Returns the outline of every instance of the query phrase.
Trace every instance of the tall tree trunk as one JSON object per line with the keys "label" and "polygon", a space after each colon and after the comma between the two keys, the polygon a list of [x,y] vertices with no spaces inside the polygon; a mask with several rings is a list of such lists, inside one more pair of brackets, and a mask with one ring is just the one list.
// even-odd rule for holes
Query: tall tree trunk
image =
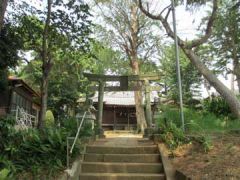
{"label": "tall tree trunk", "polygon": [[44,127],[45,123],[45,117],[47,109],[47,105],[48,91],[48,82],[49,76],[47,70],[46,71],[44,67],[42,67],[43,71],[43,73],[41,81],[41,104],[40,115],[38,123],[38,128],[40,129]]}
{"label": "tall tree trunk", "polygon": [[[140,74],[138,58],[137,52],[138,46],[138,32],[139,28],[137,12],[138,11],[138,7],[136,3],[132,3],[131,10],[131,18],[130,22],[131,28],[130,27],[131,35],[132,39],[130,45],[131,43],[131,51],[130,55],[131,67],[134,75],[138,75]],[[134,94],[135,97],[136,111],[137,120],[138,130],[141,130],[142,133],[144,133],[144,129],[147,127],[146,122],[144,109],[142,101],[143,97],[142,96],[142,91],[135,91]],[[137,82],[137,86],[141,86],[141,82]]]}
{"label": "tall tree trunk", "polygon": [[207,66],[200,61],[199,57],[194,54],[193,50],[187,49],[180,45],[180,46],[184,52],[191,62],[196,68],[208,81],[220,94],[226,101],[228,104],[231,110],[235,115],[236,117],[240,118],[240,103],[239,101],[233,93],[216,77],[207,67]]}
{"label": "tall tree trunk", "polygon": [[0,0],[0,32],[3,26],[4,21],[4,17],[6,10],[8,2],[8,0]]}
{"label": "tall tree trunk", "polygon": [[[140,130],[143,134],[144,132],[144,130],[147,126],[146,122],[144,109],[142,101],[143,97],[142,95],[142,91],[135,91],[134,94],[136,109],[137,125],[138,130]],[[137,60],[131,60],[133,74],[138,75],[139,75],[139,65]],[[137,82],[137,86],[141,86],[141,82]]]}
{"label": "tall tree trunk", "polygon": [[237,84],[238,88],[238,92],[240,93],[240,64],[237,59],[236,62],[234,66],[234,74],[236,77]]}
{"label": "tall tree trunk", "polygon": [[232,47],[233,47],[232,51],[233,67],[233,73],[236,77],[237,84],[239,93],[240,93],[240,64],[238,56],[237,48],[236,48],[237,46],[233,41],[232,39]]}
{"label": "tall tree trunk", "polygon": [[41,52],[42,58],[42,71],[41,90],[41,102],[40,117],[38,123],[38,127],[39,129],[43,128],[45,124],[44,122],[47,109],[48,88],[48,84],[49,74],[51,67],[51,58],[49,53],[49,44],[48,39],[49,33],[49,29],[51,17],[52,0],[48,0],[48,6],[47,16],[43,33],[42,50],[42,54]]}

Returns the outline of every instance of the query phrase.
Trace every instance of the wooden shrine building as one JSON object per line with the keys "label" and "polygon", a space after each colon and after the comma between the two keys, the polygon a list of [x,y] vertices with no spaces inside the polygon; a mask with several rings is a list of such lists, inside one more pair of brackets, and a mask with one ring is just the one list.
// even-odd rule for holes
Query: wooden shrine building
{"label": "wooden shrine building", "polygon": [[[135,130],[137,127],[136,110],[135,106],[134,93],[133,91],[122,91],[120,92],[106,92],[104,93],[103,104],[103,109],[102,126],[104,130]],[[154,113],[154,109],[156,109],[157,104],[158,100],[158,96],[156,92],[155,93],[151,93],[151,102],[152,116]],[[98,93],[95,93],[94,97],[92,98],[93,104],[96,109],[98,109]]]}

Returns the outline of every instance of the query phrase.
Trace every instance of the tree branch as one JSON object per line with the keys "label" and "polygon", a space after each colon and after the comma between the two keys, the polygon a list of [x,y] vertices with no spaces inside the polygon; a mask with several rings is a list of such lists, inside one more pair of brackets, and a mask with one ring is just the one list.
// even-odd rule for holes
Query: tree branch
{"label": "tree branch", "polygon": [[[180,46],[185,48],[187,49],[191,49],[200,45],[206,42],[210,36],[211,36],[213,23],[216,17],[216,15],[218,7],[218,0],[213,0],[213,7],[211,15],[208,21],[207,26],[205,33],[206,34],[198,39],[194,40],[193,40],[189,42],[185,42],[177,36],[178,40]],[[161,15],[161,13],[158,15],[154,15],[149,12],[143,7],[142,0],[138,0],[139,4],[139,7],[144,14],[150,18],[156,20],[160,20],[164,27],[169,37],[170,36],[173,40],[174,38],[174,33],[166,19]]]}
{"label": "tree branch", "polygon": [[[144,14],[150,18],[156,20],[160,20],[160,21],[164,27],[169,37],[170,36],[173,40],[175,36],[174,37],[174,33],[166,19],[160,14],[158,15],[154,15],[149,12],[144,8],[142,4],[142,0],[138,0],[139,4],[139,7]],[[182,40],[178,37],[177,36],[179,45],[183,47],[184,45],[185,47],[185,44],[183,40]]]}
{"label": "tree branch", "polygon": [[213,6],[211,15],[208,21],[206,30],[205,31],[205,35],[201,37],[198,39],[193,40],[187,43],[186,48],[190,49],[198,46],[206,42],[211,35],[212,33],[212,29],[214,21],[216,18],[217,11],[218,7],[218,0],[213,0]]}

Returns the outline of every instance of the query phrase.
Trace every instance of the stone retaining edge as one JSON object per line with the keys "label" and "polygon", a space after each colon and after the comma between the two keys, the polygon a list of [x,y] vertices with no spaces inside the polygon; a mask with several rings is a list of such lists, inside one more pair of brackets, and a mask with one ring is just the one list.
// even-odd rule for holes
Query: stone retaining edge
{"label": "stone retaining edge", "polygon": [[[64,170],[63,174],[60,175],[58,179],[61,180],[79,180],[79,176],[81,172],[81,166],[83,159],[83,155],[81,155],[76,158],[76,159],[73,163],[71,169],[68,169]],[[87,148],[85,148],[87,144],[88,144],[94,141],[100,137],[96,136],[94,137],[92,137],[87,140],[87,142],[85,142],[84,149],[84,153],[86,149]]]}
{"label": "stone retaining edge", "polygon": [[164,148],[164,144],[158,144],[158,148],[161,155],[161,159],[163,164],[164,170],[166,176],[166,180],[178,180],[180,179],[176,179],[175,174],[176,174],[176,170],[173,167],[168,158],[167,151],[165,147]]}
{"label": "stone retaining edge", "polygon": [[164,171],[166,176],[166,180],[190,180],[192,179],[188,177],[180,171],[174,168],[169,159],[168,158],[167,148],[166,148],[164,143],[159,142],[159,137],[158,135],[154,135],[153,138],[154,144],[155,142],[158,146],[159,151],[161,155],[162,161],[164,167]]}

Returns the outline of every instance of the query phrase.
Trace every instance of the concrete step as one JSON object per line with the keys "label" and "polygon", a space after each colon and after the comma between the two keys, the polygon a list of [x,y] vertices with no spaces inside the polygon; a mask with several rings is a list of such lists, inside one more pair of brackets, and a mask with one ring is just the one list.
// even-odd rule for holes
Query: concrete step
{"label": "concrete step", "polygon": [[97,162],[83,162],[82,165],[82,172],[85,173],[163,173],[163,167],[161,163],[125,163],[119,162],[121,163]]}
{"label": "concrete step", "polygon": [[138,174],[132,173],[133,174],[121,173],[82,173],[79,178],[81,180],[164,180],[166,179],[164,174],[144,174],[136,173]]}
{"label": "concrete step", "polygon": [[159,154],[158,149],[156,145],[146,146],[137,146],[139,147],[132,146],[116,147],[118,146],[113,147],[107,146],[101,146],[91,145],[86,147],[86,153],[97,154]]}
{"label": "concrete step", "polygon": [[131,134],[135,131],[127,130],[112,130],[108,131],[104,131],[104,134]]}
{"label": "concrete step", "polygon": [[127,162],[144,163],[154,163],[161,162],[161,156],[158,154],[85,154],[84,157],[84,161],[91,162]]}

